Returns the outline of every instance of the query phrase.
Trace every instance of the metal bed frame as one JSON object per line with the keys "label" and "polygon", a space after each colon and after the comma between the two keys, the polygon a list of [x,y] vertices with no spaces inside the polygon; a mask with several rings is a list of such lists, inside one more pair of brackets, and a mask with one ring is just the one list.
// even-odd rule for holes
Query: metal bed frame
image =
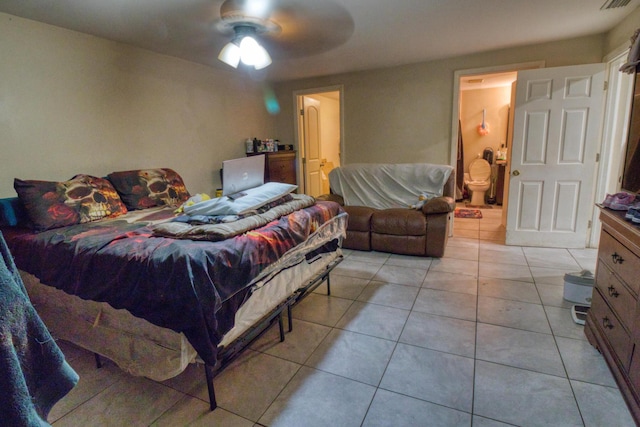
{"label": "metal bed frame", "polygon": [[[327,295],[331,295],[330,288],[330,273],[344,258],[340,255],[332,261],[320,272],[313,277],[303,286],[299,288],[283,302],[278,305],[253,326],[220,351],[215,366],[204,363],[204,368],[208,391],[209,402],[211,412],[217,408],[217,404],[213,380],[220,373],[256,340],[266,332],[273,324],[277,320],[279,327],[280,342],[284,341],[285,337],[283,317],[283,313],[286,308],[288,321],[288,332],[293,331],[292,308],[325,281],[327,285]],[[101,355],[94,353],[95,360],[97,369],[102,367]]]}

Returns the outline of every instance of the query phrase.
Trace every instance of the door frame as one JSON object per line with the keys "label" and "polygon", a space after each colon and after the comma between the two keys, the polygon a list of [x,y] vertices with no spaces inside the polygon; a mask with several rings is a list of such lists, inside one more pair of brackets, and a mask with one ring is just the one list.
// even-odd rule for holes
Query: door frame
{"label": "door frame", "polygon": [[298,152],[296,160],[297,180],[300,193],[306,193],[304,174],[305,173],[303,161],[306,154],[304,151],[304,135],[302,131],[304,128],[304,121],[299,113],[300,107],[300,102],[304,96],[329,92],[339,92],[339,104],[340,112],[339,116],[340,126],[340,165],[346,164],[345,149],[344,122],[344,85],[332,85],[315,88],[298,90],[293,91],[293,107],[294,138]]}
{"label": "door frame", "polygon": [[[456,173],[458,148],[458,126],[460,118],[460,82],[461,78],[477,75],[488,74],[493,74],[507,72],[515,72],[523,70],[539,68],[544,68],[547,63],[543,60],[537,61],[491,66],[478,68],[458,70],[454,71],[452,113],[450,155],[450,164],[454,169],[454,173]],[[454,224],[454,216],[450,214],[449,223],[449,236],[453,236]],[[510,132],[514,131],[510,128]],[[502,209],[506,209],[505,205]]]}
{"label": "door frame", "polygon": [[[619,68],[627,59],[629,48],[625,45],[606,56],[603,60],[605,64],[605,81],[607,85],[603,107],[604,113],[601,137],[602,144],[599,150],[599,157],[598,168],[594,190],[594,200],[599,201],[604,200],[607,193],[614,193],[619,191],[624,159],[624,149],[627,142],[633,92],[633,77],[628,74],[619,72]],[[594,208],[591,219],[592,225],[588,238],[587,247],[593,248],[598,247],[599,243],[601,224],[599,218],[599,210]]]}

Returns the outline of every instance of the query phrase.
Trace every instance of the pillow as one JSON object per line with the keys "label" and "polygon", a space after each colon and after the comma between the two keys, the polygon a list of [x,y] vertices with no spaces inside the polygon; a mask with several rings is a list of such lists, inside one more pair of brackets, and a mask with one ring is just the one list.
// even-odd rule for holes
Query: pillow
{"label": "pillow", "polygon": [[11,198],[4,198],[0,199],[0,227],[5,226],[9,226],[14,227],[23,224],[27,221],[26,213],[22,204],[16,196]]}
{"label": "pillow", "polygon": [[171,169],[165,168],[160,169],[155,169],[135,170],[114,172],[108,175],[108,179],[110,180],[122,199],[124,203],[129,210],[143,209],[157,206],[166,205],[178,206],[187,200],[190,196],[180,175]]}
{"label": "pillow", "polygon": [[209,216],[224,215],[241,215],[253,210],[255,210],[288,194],[296,189],[297,185],[273,182],[269,182],[257,187],[243,191],[245,195],[233,200],[225,196],[205,201],[189,206],[184,206],[184,213],[188,215],[205,215]]}
{"label": "pillow", "polygon": [[87,175],[80,174],[65,182],[56,182],[14,179],[14,187],[25,209],[34,229],[39,231],[102,219],[108,217],[114,217],[124,214],[127,210],[114,188],[108,180]]}

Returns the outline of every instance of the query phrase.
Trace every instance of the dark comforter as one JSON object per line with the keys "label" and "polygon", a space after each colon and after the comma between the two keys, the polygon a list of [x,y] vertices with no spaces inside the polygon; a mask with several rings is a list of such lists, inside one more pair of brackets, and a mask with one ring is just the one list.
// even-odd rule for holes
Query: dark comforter
{"label": "dark comforter", "polygon": [[[4,233],[18,268],[34,275],[44,283],[85,299],[106,302],[115,308],[122,308],[159,326],[183,332],[203,360],[212,365],[216,363],[217,345],[225,333],[233,327],[235,313],[249,294],[251,281],[289,250],[305,241],[318,227],[344,211],[337,203],[320,202],[275,220],[260,228],[221,242],[182,240],[154,236],[147,218],[141,222],[130,223],[117,219],[75,225],[39,233]],[[155,212],[155,218],[172,215],[171,209]]]}

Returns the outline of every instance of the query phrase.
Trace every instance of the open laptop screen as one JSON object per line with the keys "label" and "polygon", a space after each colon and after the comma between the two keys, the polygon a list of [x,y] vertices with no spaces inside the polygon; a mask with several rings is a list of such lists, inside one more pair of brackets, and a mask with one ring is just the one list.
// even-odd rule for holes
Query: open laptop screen
{"label": "open laptop screen", "polygon": [[256,155],[242,158],[227,160],[223,161],[222,180],[224,196],[232,195],[241,191],[259,186],[264,184],[265,155]]}

